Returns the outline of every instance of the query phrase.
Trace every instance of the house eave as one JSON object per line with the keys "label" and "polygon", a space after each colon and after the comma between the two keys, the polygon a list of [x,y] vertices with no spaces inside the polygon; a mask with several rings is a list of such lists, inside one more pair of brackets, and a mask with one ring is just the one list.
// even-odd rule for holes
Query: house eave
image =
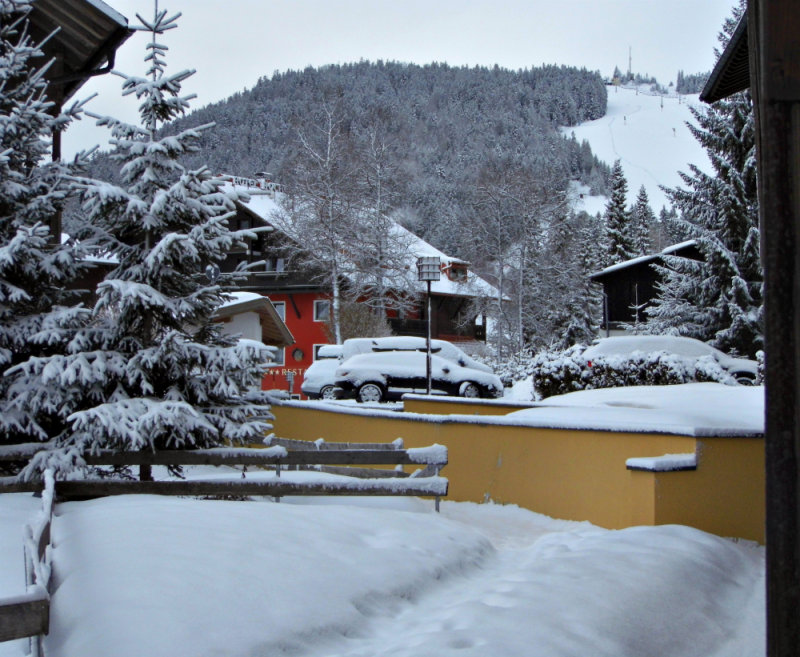
{"label": "house eave", "polygon": [[747,14],[745,13],[740,20],[726,47],[710,75],[700,95],[700,100],[708,103],[712,103],[749,88],[750,83]]}

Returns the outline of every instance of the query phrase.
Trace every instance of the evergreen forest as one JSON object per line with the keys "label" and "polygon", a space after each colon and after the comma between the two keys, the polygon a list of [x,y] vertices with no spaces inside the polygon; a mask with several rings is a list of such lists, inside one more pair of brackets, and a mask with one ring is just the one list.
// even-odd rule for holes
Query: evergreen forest
{"label": "evergreen forest", "polygon": [[[593,155],[588,144],[563,137],[556,128],[602,117],[606,110],[606,87],[599,73],[554,65],[515,71],[494,67],[453,67],[446,64],[418,65],[384,61],[362,62],[283,72],[260,78],[252,88],[195,111],[164,129],[174,133],[192,125],[216,123],[215,129],[202,134],[198,151],[186,157],[185,165],[192,169],[206,163],[213,172],[247,176],[266,171],[286,188],[291,188],[295,156],[300,149],[298,135],[315,131],[313,121],[322,106],[329,107],[352,142],[341,165],[357,172],[360,146],[378,137],[391,170],[384,207],[413,231],[448,253],[460,254],[472,239],[463,229],[475,203],[475,191],[489,172],[502,168],[524,169],[537,180],[546,180],[555,193],[563,193],[571,179],[582,181],[596,193],[605,193],[610,169]],[[101,178],[112,177],[104,154],[95,159],[94,174]]]}

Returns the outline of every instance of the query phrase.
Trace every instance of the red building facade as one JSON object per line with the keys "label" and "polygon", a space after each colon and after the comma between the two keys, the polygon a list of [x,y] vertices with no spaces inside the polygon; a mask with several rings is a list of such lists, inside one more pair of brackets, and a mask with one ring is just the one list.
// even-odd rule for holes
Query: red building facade
{"label": "red building facade", "polygon": [[314,362],[318,346],[331,343],[326,330],[326,323],[330,309],[330,301],[324,291],[293,293],[271,292],[268,296],[295,339],[295,343],[282,349],[278,355],[278,361],[263,380],[262,388],[267,389],[279,389],[288,391],[291,395],[300,395],[300,388],[306,369]]}

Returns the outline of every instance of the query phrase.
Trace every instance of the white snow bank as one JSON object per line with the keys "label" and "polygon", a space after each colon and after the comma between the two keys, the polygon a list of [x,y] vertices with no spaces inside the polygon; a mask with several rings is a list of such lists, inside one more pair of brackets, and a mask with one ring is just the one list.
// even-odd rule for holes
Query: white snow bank
{"label": "white snow bank", "polygon": [[273,655],[302,652],[333,636],[359,635],[368,618],[398,605],[483,560],[492,551],[488,541],[472,531],[431,513],[388,512],[344,506],[323,512],[312,506],[205,501],[145,496],[123,497],[60,505],[58,522],[54,524],[55,557],[58,575],[52,602],[51,630],[45,645],[50,657],[148,656],[251,654]]}
{"label": "white snow bank", "polygon": [[[229,502],[137,496],[59,504],[54,524],[54,586],[50,633],[44,644],[50,657],[273,655],[436,657],[451,655],[502,655],[506,657],[642,657],[735,657],[764,655],[764,549],[750,543],[737,543],[681,526],[639,527],[613,532],[582,523],[555,520],[511,506],[444,503],[440,515],[418,500],[350,500],[315,498],[312,503]],[[5,541],[21,510],[35,510],[39,502],[28,495],[8,494],[0,518],[0,541]],[[0,573],[21,569],[20,554],[0,551]],[[0,643],[0,656],[22,655],[24,642]]]}
{"label": "white snow bank", "polygon": [[764,388],[759,386],[728,386],[716,383],[693,383],[673,386],[643,386],[586,390],[548,398],[532,408],[511,413],[506,417],[515,423],[523,423],[529,426],[623,431],[662,432],[694,436],[742,436],[764,434]]}

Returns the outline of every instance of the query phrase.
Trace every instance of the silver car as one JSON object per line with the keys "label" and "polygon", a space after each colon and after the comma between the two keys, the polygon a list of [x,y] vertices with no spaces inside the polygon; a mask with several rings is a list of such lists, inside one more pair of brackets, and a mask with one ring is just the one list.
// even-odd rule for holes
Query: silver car
{"label": "silver car", "polygon": [[[336,371],[337,398],[354,398],[360,402],[378,402],[393,399],[400,399],[405,393],[425,393],[427,389],[426,353],[418,351],[386,351],[353,356],[345,361]],[[463,366],[432,354],[431,364],[432,393],[439,395],[494,398],[502,396],[503,386],[499,378],[490,372]]]}

